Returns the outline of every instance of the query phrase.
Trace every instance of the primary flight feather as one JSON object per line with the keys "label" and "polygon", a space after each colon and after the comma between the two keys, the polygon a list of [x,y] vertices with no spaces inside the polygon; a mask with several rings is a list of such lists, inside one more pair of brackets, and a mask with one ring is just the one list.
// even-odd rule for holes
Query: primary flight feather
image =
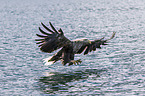
{"label": "primary flight feather", "polygon": [[65,37],[63,32],[61,28],[58,30],[55,29],[51,22],[49,22],[51,29],[46,26],[42,23],[41,23],[44,28],[48,32],[46,32],[39,27],[39,30],[43,35],[36,34],[37,36],[41,38],[42,39],[36,39],[34,40],[38,42],[35,44],[39,44],[40,49],[43,53],[44,52],[50,53],[56,50],[61,48],[62,49],[53,56],[53,57],[48,60],[48,62],[52,62],[54,63],[59,60],[62,60],[62,64],[65,65],[68,63],[70,65],[81,63],[81,62],[80,58],[79,60],[74,60],[74,55],[77,54],[82,54],[80,53],[84,52],[84,55],[88,54],[89,52],[97,50],[95,49],[97,48],[101,48],[101,45],[107,45],[106,43],[113,38],[114,38],[115,34],[115,32],[113,32],[112,36],[108,39],[104,40],[104,37],[100,39],[92,40],[85,39],[75,40],[72,41]]}

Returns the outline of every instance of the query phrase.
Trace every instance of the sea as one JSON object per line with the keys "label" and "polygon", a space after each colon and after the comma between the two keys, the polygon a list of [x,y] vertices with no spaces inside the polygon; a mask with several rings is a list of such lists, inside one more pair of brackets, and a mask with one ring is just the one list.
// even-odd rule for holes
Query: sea
{"label": "sea", "polygon": [[[0,69],[0,96],[145,96],[145,0],[0,0]],[[75,54],[75,60],[81,59],[82,63],[78,65],[67,66],[63,66],[60,60],[54,64],[50,65],[45,65],[44,59],[49,57],[58,52],[58,50],[51,53],[45,53],[40,51],[40,49],[36,43],[35,39],[39,38],[35,35],[40,33],[38,28],[40,27],[44,29],[41,24],[41,21],[50,28],[49,21],[53,24],[57,30],[60,28],[63,30],[65,36],[70,40],[85,38],[92,40],[99,39],[105,36],[104,40],[110,38],[113,32],[117,32],[114,38],[108,42],[108,45],[101,46],[101,49],[96,49],[96,51],[93,51],[86,55],[80,54]]]}

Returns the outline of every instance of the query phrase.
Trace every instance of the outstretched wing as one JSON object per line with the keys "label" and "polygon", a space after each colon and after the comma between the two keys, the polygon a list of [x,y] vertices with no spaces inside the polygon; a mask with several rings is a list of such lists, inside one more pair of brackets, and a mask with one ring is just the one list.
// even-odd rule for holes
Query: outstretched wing
{"label": "outstretched wing", "polygon": [[107,45],[107,42],[112,39],[114,38],[115,34],[115,32],[113,32],[112,37],[111,35],[110,39],[104,40],[104,36],[103,38],[91,41],[88,40],[88,42],[84,43],[81,47],[77,52],[77,54],[79,54],[83,52],[84,50],[84,55],[88,54],[89,52],[97,50],[95,49],[97,48],[101,48],[101,45]]}
{"label": "outstretched wing", "polygon": [[53,52],[53,51],[58,49],[66,45],[71,43],[71,41],[65,37],[61,28],[57,31],[51,23],[52,22],[49,22],[50,26],[51,26],[52,30],[47,27],[42,23],[41,23],[44,28],[44,30],[45,28],[47,32],[46,32],[39,27],[39,30],[43,35],[36,34],[37,36],[41,38],[42,39],[35,39],[35,41],[39,41],[35,44],[41,44],[39,46],[41,51],[50,53]]}

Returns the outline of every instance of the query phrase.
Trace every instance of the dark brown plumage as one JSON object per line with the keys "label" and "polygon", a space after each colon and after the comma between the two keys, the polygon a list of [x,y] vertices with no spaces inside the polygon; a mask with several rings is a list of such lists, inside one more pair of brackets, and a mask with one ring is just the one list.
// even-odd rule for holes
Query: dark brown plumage
{"label": "dark brown plumage", "polygon": [[62,64],[65,65],[68,63],[70,64],[68,65],[70,65],[81,63],[81,60],[74,60],[74,55],[77,54],[81,54],[84,50],[84,55],[88,54],[89,52],[97,50],[95,49],[97,48],[101,48],[101,45],[107,45],[106,43],[115,36],[115,32],[113,32],[113,34],[110,39],[104,40],[104,37],[100,39],[94,40],[83,39],[71,41],[65,37],[63,32],[61,28],[57,31],[53,26],[51,23],[52,22],[49,22],[51,29],[50,29],[47,27],[42,23],[41,23],[44,28],[45,28],[47,32],[46,32],[39,27],[39,31],[44,35],[35,34],[39,37],[43,39],[37,39],[34,41],[39,41],[35,44],[39,44],[40,50],[44,52],[50,53],[56,50],[61,48],[62,49],[51,58],[47,61],[49,62],[53,62],[54,63],[59,60],[61,59],[62,60]]}

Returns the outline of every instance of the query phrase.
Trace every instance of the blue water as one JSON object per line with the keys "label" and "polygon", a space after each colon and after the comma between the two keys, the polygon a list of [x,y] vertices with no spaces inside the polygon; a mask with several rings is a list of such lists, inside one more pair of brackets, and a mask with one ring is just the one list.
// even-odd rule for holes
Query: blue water
{"label": "blue water", "polygon": [[[145,0],[0,0],[0,70],[0,96],[14,96],[18,95],[27,96],[34,96],[53,95],[57,96],[64,95],[85,95],[116,96],[116,95],[123,96],[143,96],[145,93]],[[83,38],[94,39],[104,37],[109,38],[113,32],[116,32],[116,37],[106,46],[102,46],[102,48],[90,53],[86,56],[82,55],[76,55],[74,59],[80,59],[83,61],[80,65],[66,66],[62,66],[60,61],[55,64],[48,66],[44,66],[43,59],[53,55],[55,52],[49,54],[41,52],[38,47],[35,43],[36,33],[39,33],[38,27],[41,26],[40,21],[47,25],[50,20],[54,24],[56,28],[62,28],[66,36],[71,40],[79,38]]]}

